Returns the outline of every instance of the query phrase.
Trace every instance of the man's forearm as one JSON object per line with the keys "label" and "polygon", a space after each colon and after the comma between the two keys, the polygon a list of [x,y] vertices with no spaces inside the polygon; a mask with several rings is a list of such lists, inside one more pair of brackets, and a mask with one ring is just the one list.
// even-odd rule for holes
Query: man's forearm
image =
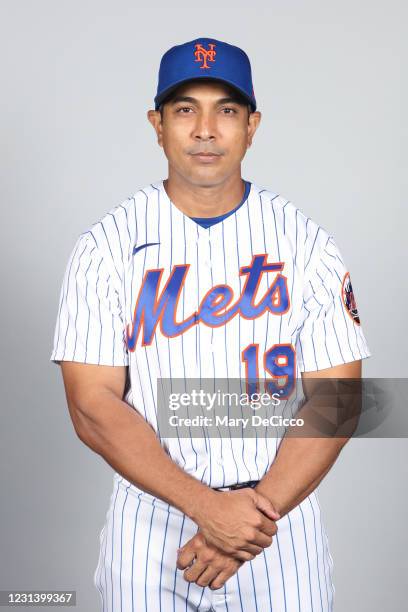
{"label": "man's forearm", "polygon": [[296,416],[303,419],[302,429],[295,425],[288,428],[279,446],[277,454],[271,466],[256,488],[261,493],[268,497],[282,517],[312,493],[334,464],[341,450],[355,431],[361,411],[361,384],[356,384],[359,374],[356,370],[356,378],[351,382],[347,377],[340,383],[340,379],[330,379],[322,377],[317,380],[307,378],[308,399]]}
{"label": "man's forearm", "polygon": [[332,438],[304,438],[284,437],[279,447],[277,455],[272,465],[255,489],[270,499],[282,517],[286,514],[312,493],[333,465],[344,444],[344,439]]}
{"label": "man's forearm", "polygon": [[79,418],[78,435],[83,442],[102,457],[119,473],[136,486],[174,506],[194,520],[196,510],[204,496],[211,495],[212,490],[178,466],[162,447],[156,433],[143,417],[125,402],[109,392],[102,392],[92,399],[92,405],[84,406],[75,414]]}

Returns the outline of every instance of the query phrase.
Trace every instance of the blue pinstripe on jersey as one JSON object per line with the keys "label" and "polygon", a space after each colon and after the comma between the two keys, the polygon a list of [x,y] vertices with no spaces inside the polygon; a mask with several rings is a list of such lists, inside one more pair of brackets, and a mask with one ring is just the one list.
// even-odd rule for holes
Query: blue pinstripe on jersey
{"label": "blue pinstripe on jersey", "polygon": [[[248,223],[251,258],[253,257],[254,253],[253,243],[252,238],[251,221],[250,220],[249,207],[246,207],[247,213]],[[261,475],[259,471],[257,459],[258,457],[258,432],[256,428],[255,429],[256,445],[255,450],[255,454],[254,461],[257,472],[257,478],[260,479]],[[256,319],[252,319],[252,343],[255,344],[255,327]]]}
{"label": "blue pinstripe on jersey", "polygon": [[[241,264],[239,256],[239,240],[238,235],[237,216],[234,216],[235,224],[235,236],[236,254],[237,266],[239,270],[241,268]],[[245,441],[242,422],[241,420],[241,429],[243,442],[242,443],[242,462],[246,469],[248,473],[248,480],[252,479],[251,478],[251,473],[247,465],[244,457],[245,447]],[[241,355],[239,352],[238,357],[239,365],[237,369],[239,373],[240,377],[239,384],[240,382],[240,393],[242,394],[243,392],[241,374]],[[239,346],[242,346],[241,341],[241,318],[239,318],[238,325],[238,339]],[[239,284],[240,294],[242,290],[241,278],[239,275]],[[242,408],[241,406],[241,413],[243,416]]]}
{"label": "blue pinstripe on jersey", "polygon": [[[225,363],[225,376],[227,383],[227,392],[230,393],[230,381],[228,363],[227,336],[227,326],[224,326],[224,341]],[[225,244],[224,225],[222,222],[221,226],[222,230],[222,244],[223,258],[224,280],[225,284],[227,284],[227,276],[226,261]],[[239,470],[237,462],[234,453],[233,449],[233,445],[231,435],[229,435],[229,439],[231,452],[231,456],[233,460],[236,473],[236,482],[240,481],[239,480]],[[230,407],[229,402],[227,408],[228,420],[230,417]],[[223,485],[225,487],[225,480]]]}

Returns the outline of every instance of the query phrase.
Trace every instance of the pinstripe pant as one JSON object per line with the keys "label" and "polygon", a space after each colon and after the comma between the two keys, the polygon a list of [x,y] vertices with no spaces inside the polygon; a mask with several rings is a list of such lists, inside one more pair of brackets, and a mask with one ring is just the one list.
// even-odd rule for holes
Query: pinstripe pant
{"label": "pinstripe pant", "polygon": [[245,562],[220,590],[212,590],[184,580],[183,571],[176,568],[177,549],[197,533],[197,525],[188,517],[172,506],[140,490],[115,473],[113,491],[105,523],[100,534],[100,547],[98,563],[94,575],[94,583],[101,595],[101,612],[186,612],[190,611],[261,612],[329,612],[333,610],[334,588],[332,580],[333,564],[317,498],[313,493],[277,523],[278,529],[271,545],[251,561]]}

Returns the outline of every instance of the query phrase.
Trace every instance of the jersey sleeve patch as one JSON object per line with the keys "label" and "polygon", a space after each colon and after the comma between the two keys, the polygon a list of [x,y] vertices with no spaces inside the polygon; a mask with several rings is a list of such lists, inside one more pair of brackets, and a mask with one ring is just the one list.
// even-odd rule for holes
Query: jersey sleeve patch
{"label": "jersey sleeve patch", "polygon": [[348,314],[354,322],[358,325],[360,325],[360,320],[356,302],[354,295],[350,277],[350,273],[347,271],[344,275],[342,283],[342,298],[343,304]]}

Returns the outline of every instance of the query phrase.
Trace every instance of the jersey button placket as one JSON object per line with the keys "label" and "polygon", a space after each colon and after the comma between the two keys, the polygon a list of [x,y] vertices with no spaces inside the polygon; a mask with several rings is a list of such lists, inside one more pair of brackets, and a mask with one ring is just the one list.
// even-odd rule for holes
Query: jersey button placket
{"label": "jersey button placket", "polygon": [[[211,271],[212,265],[211,257],[212,255],[212,245],[210,237],[210,233],[208,229],[207,246],[207,256],[205,264],[209,271],[210,286],[213,287],[214,283],[213,280],[212,269]],[[212,342],[213,332],[213,328],[209,328],[209,347],[212,355],[214,352],[214,346]],[[215,371],[214,374],[215,377]]]}
{"label": "jersey button placket", "polygon": [[[207,241],[207,245],[206,258],[204,262],[205,266],[209,269],[211,269],[210,252],[211,254],[211,243],[209,235],[209,233],[208,232]],[[208,229],[207,232],[209,231]]]}
{"label": "jersey button placket", "polygon": [[[208,230],[205,230],[206,233],[201,232],[199,240],[199,268],[198,272],[200,279],[200,302],[212,286],[210,255],[211,245]],[[212,353],[213,349],[211,341],[212,331],[211,327],[201,322],[200,324],[201,353],[202,363],[202,374],[203,378],[212,378],[214,375]]]}

